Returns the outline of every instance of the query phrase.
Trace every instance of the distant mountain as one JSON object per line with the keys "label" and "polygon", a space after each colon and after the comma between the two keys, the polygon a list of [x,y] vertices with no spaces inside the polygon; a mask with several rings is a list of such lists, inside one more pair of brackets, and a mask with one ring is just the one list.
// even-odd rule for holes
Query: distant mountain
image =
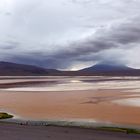
{"label": "distant mountain", "polygon": [[79,73],[82,75],[105,75],[110,76],[108,75],[113,76],[140,76],[140,69],[134,69],[123,65],[113,64],[97,64],[91,67],[85,68],[86,69],[79,70]]}
{"label": "distant mountain", "polygon": [[91,72],[104,72],[115,71],[119,71],[122,70],[120,71],[125,70],[133,70],[132,68],[122,65],[120,65],[116,64],[118,65],[112,64],[97,64],[91,67],[80,70],[80,71]]}
{"label": "distant mountain", "polygon": [[30,65],[20,64],[13,63],[9,62],[0,62],[0,76],[140,76],[140,69],[134,69],[123,65],[107,64],[97,64],[91,67],[87,68],[77,71],[60,71],[53,69],[48,69],[40,67]]}
{"label": "distant mountain", "polygon": [[29,65],[19,64],[8,62],[0,62],[0,76],[35,76],[39,75],[37,76],[46,75],[53,75],[57,73],[58,73],[60,72],[54,69],[47,69],[35,66]]}

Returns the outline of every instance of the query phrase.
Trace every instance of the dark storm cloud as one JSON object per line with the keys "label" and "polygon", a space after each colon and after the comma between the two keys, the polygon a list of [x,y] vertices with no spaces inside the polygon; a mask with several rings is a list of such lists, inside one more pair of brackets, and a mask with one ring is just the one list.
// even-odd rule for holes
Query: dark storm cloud
{"label": "dark storm cloud", "polygon": [[[51,68],[66,68],[71,65],[76,61],[104,61],[104,57],[105,53],[101,53],[108,50],[119,49],[123,51],[124,51],[130,48],[133,48],[133,44],[137,45],[138,44],[140,43],[140,19],[138,16],[137,18],[133,18],[125,21],[125,22],[118,23],[106,29],[100,29],[95,33],[89,37],[85,39],[80,41],[80,40],[67,45],[62,47],[58,50],[51,52],[53,53],[46,52],[46,53],[41,51],[39,52],[32,52],[27,54],[29,55],[24,55],[24,54],[19,56],[17,55],[12,57],[11,60],[15,60],[14,61],[38,65],[41,66],[45,66]],[[118,54],[116,57],[111,55],[113,61],[117,60]],[[112,59],[109,57],[105,57],[110,59]],[[106,59],[105,61],[111,61]],[[109,55],[109,53],[106,54]]]}
{"label": "dark storm cloud", "polygon": [[43,54],[39,53],[41,55],[34,55],[37,53],[34,53],[30,54],[32,53],[24,55],[13,55],[13,56],[8,58],[7,61],[11,61],[13,62],[26,64],[35,65],[43,67],[50,68],[50,69],[53,68],[57,69],[66,68],[70,65],[71,65],[72,62],[67,60],[66,61],[58,58],[56,57],[52,58],[54,57],[49,57],[48,55],[44,56]]}
{"label": "dark storm cloud", "polygon": [[72,43],[65,48],[61,50],[61,48],[59,51],[52,55],[53,58],[66,59],[72,59],[77,58],[81,56],[85,56],[86,57],[89,55],[93,54],[93,55],[101,51],[102,51],[114,48],[114,49],[118,48],[123,49],[129,49],[133,43],[138,44],[140,43],[140,23],[139,18],[135,18],[137,19],[126,20],[126,22],[118,25],[113,25],[111,28],[107,29],[103,29],[98,31],[93,35],[83,41],[76,42]]}
{"label": "dark storm cloud", "polygon": [[[133,63],[140,58],[138,54],[136,59],[134,54],[140,51],[139,47],[140,43],[140,7],[139,9],[140,1],[138,0],[67,0],[20,0],[10,0],[5,2],[5,0],[1,0],[0,3],[0,50],[0,60],[2,60],[35,65],[61,69],[62,68],[68,68],[72,65],[73,67],[77,62],[82,64],[88,62],[99,62],[104,61],[108,62],[112,61],[123,62],[126,58]],[[140,67],[140,61],[139,64]]]}

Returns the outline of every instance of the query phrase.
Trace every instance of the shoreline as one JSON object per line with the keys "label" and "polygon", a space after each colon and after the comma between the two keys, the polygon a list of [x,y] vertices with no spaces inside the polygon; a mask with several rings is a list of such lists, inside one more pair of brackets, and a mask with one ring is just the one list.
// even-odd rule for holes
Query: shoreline
{"label": "shoreline", "polygon": [[30,126],[50,126],[67,127],[81,128],[90,129],[99,129],[99,130],[103,128],[103,129],[109,131],[107,130],[111,131],[107,128],[115,128],[123,129],[128,130],[126,129],[138,130],[140,135],[140,126],[138,125],[132,125],[120,124],[108,122],[95,121],[93,120],[81,119],[77,120],[79,119],[65,120],[66,119],[60,120],[55,120],[51,119],[53,120],[48,119],[44,120],[32,120],[20,119],[16,119],[10,118],[12,119],[2,119],[0,120],[0,124],[10,124]]}
{"label": "shoreline", "polygon": [[54,140],[78,140],[76,139],[85,140],[94,140],[92,139],[101,140],[139,140],[140,138],[139,131],[132,129],[126,129],[101,127],[97,128],[85,128],[81,127],[61,126],[49,126],[51,125],[43,126],[38,126],[24,125],[20,125],[11,123],[1,123],[0,121],[0,139],[3,140],[26,140],[47,140],[45,139]]}

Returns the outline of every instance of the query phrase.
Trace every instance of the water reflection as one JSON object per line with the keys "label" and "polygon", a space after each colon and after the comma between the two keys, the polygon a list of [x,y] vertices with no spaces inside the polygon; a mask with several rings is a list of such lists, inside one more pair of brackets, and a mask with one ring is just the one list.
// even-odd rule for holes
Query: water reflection
{"label": "water reflection", "polygon": [[[17,82],[16,84],[14,83],[10,85],[10,84],[4,88],[0,87],[3,89],[1,90],[19,91],[62,91],[81,90],[90,90],[109,89],[120,89],[128,91],[129,89],[129,91],[138,92],[140,91],[140,77],[115,77],[95,76],[83,77],[85,76],[69,77],[57,77],[59,76],[51,78],[52,77],[43,77],[43,81],[40,80],[40,78],[39,76],[39,80],[34,78],[36,80],[32,80],[27,82],[26,81],[24,78],[24,82]],[[1,83],[0,85],[1,87]]]}
{"label": "water reflection", "polygon": [[140,98],[130,98],[128,99],[123,99],[114,101],[112,102],[120,105],[129,106],[140,107]]}

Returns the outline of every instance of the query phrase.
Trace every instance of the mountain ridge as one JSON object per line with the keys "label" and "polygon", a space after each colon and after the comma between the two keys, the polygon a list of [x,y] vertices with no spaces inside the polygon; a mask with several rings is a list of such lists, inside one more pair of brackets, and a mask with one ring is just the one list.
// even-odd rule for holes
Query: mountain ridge
{"label": "mountain ridge", "polygon": [[100,63],[95,65],[91,67],[86,68],[81,70],[75,71],[61,71],[54,69],[49,69],[36,66],[23,64],[19,64],[11,62],[0,61],[0,76],[140,76],[140,69],[136,69],[132,68],[129,67],[124,65],[108,64],[100,64]]}
{"label": "mountain ridge", "polygon": [[0,75],[3,76],[16,76],[20,75],[27,76],[25,75],[29,76],[28,75],[34,76],[47,75],[51,73],[54,73],[59,72],[57,70],[53,69],[48,69],[32,65],[23,64],[19,64],[11,62],[0,61]]}
{"label": "mountain ridge", "polygon": [[140,69],[135,69],[124,65],[116,64],[99,64],[101,63],[97,64],[93,66],[80,70],[79,69],[80,74],[81,72],[83,76],[84,75],[88,73],[88,75],[107,76],[140,76]]}
{"label": "mountain ridge", "polygon": [[93,72],[98,71],[105,71],[103,72],[107,71],[105,72],[109,71],[124,70],[134,70],[134,69],[124,65],[120,64],[109,64],[99,63],[97,64],[96,64],[90,67],[79,70],[80,71],[86,71],[91,72],[95,71]]}

